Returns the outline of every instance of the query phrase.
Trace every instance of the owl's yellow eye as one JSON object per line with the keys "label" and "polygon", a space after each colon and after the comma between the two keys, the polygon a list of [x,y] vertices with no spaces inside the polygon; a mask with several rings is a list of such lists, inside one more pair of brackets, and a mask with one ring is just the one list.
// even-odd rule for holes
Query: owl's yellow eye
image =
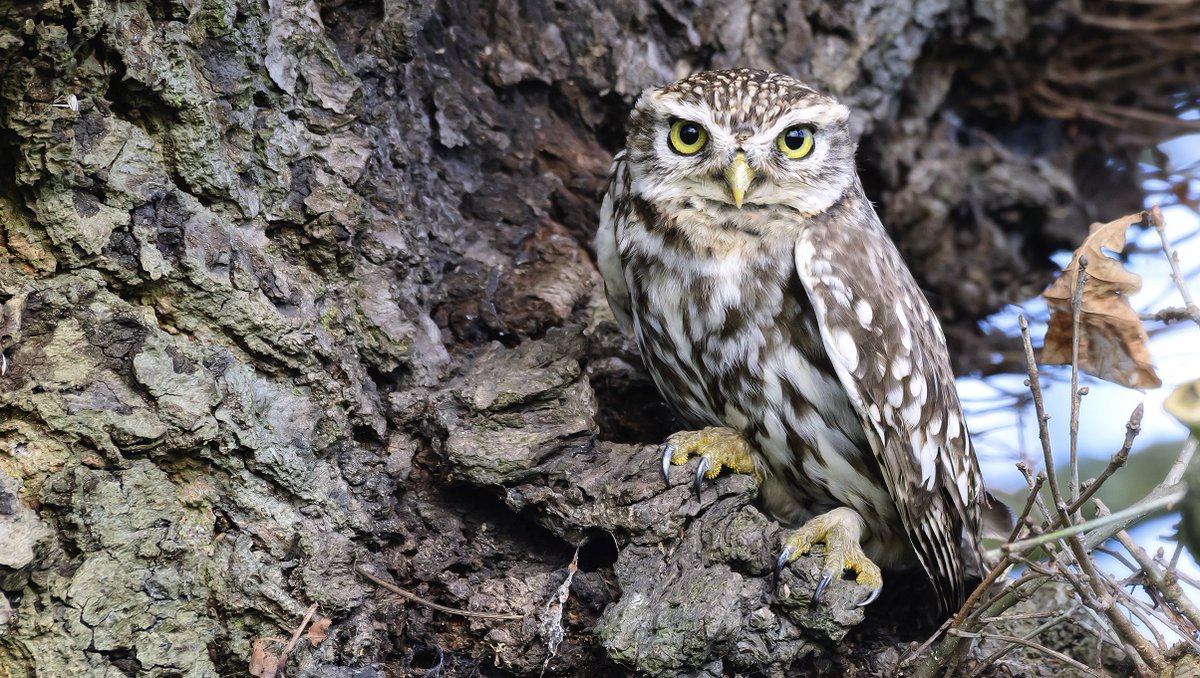
{"label": "owl's yellow eye", "polygon": [[693,122],[682,120],[677,120],[672,124],[669,135],[669,140],[672,150],[683,155],[693,155],[702,149],[706,143],[708,136],[704,128]]}
{"label": "owl's yellow eye", "polygon": [[805,157],[812,151],[814,144],[814,133],[812,128],[807,126],[793,126],[785,130],[777,139],[777,146],[788,158],[797,159]]}

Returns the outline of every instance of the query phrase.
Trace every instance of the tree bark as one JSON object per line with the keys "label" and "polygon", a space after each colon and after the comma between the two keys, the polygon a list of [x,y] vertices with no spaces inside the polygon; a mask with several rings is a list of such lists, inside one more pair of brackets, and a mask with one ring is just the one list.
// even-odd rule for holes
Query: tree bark
{"label": "tree bark", "polygon": [[[227,675],[244,673],[259,638],[290,636],[311,603],[332,623],[327,640],[293,649],[288,669],[301,675],[611,675],[622,670],[666,675],[882,666],[897,650],[877,639],[813,665],[863,619],[854,585],[832,587],[829,607],[807,609],[816,563],[804,558],[776,584],[769,577],[779,528],[756,511],[748,478],[720,478],[695,501],[680,468],[668,488],[657,478],[655,444],[674,426],[629,342],[609,319],[589,244],[612,153],[622,145],[625,115],[640,90],[694,70],[748,65],[793,73],[852,106],[864,182],[947,327],[961,369],[988,369],[992,347],[974,322],[1045,283],[1051,252],[1079,241],[1089,220],[1139,208],[1135,153],[1171,125],[1147,123],[1136,140],[1059,101],[1053,111],[1036,86],[1058,86],[1045,72],[1083,41],[1115,33],[1074,16],[1067,3],[919,0],[914,3],[564,1],[475,3],[152,0],[18,1],[0,8],[0,304],[0,664],[9,675]],[[363,578],[359,568],[445,606],[525,615],[519,622],[455,616],[395,597]],[[1133,79],[1112,95],[1131,107],[1162,108],[1165,94]]]}

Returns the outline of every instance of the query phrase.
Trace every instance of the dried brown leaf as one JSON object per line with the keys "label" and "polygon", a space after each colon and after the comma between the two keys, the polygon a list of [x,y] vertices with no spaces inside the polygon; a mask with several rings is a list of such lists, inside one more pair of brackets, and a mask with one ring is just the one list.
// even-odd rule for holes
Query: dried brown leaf
{"label": "dried brown leaf", "polygon": [[328,630],[331,624],[331,619],[325,618],[313,623],[305,635],[305,637],[312,646],[316,646],[328,638]]}
{"label": "dried brown leaf", "polygon": [[249,664],[249,673],[258,678],[275,678],[279,672],[283,658],[275,654],[268,649],[269,645],[277,640],[269,638],[259,638],[253,641],[251,658]]}
{"label": "dried brown leaf", "polygon": [[1106,255],[1104,249],[1119,253],[1126,247],[1126,233],[1130,225],[1143,221],[1143,213],[1137,213],[1103,224],[1093,224],[1089,236],[1074,254],[1071,261],[1055,281],[1043,294],[1051,313],[1042,355],[1043,362],[1050,364],[1070,364],[1072,353],[1073,318],[1072,301],[1076,287],[1080,256],[1086,256],[1088,277],[1083,290],[1079,348],[1079,366],[1084,372],[1121,385],[1142,389],[1159,387],[1162,383],[1152,367],[1147,343],[1149,335],[1127,298],[1141,289],[1141,278],[1123,267],[1122,262]]}

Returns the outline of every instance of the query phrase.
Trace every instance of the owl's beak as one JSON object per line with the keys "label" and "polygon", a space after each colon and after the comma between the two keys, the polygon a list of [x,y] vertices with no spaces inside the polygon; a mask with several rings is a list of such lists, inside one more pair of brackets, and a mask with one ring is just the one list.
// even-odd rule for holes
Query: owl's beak
{"label": "owl's beak", "polygon": [[725,169],[724,175],[729,186],[735,204],[739,209],[742,205],[746,191],[754,178],[755,172],[749,167],[743,152],[738,152],[730,166]]}

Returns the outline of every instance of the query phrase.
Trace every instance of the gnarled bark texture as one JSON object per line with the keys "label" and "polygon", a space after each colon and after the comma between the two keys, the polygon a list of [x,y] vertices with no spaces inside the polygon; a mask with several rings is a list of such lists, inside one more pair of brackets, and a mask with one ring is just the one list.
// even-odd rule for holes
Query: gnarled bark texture
{"label": "gnarled bark texture", "polygon": [[[0,676],[233,675],[245,670],[257,638],[289,635],[311,603],[332,621],[328,640],[292,650],[289,671],[312,676],[683,673],[883,670],[898,654],[884,642],[828,654],[862,617],[854,585],[834,586],[827,607],[807,609],[816,564],[804,558],[775,585],[769,576],[779,528],[756,511],[748,478],[720,478],[696,501],[679,473],[668,490],[657,477],[654,443],[673,427],[630,346],[608,317],[588,244],[612,152],[621,145],[624,117],[639,90],[692,70],[747,65],[793,72],[853,107],[864,176],[882,214],[943,317],[962,367],[988,364],[973,321],[1043,284],[1049,252],[1078,240],[1093,214],[1125,214],[1139,204],[1131,148],[1087,119],[1054,120],[1033,93],[1056,54],[1104,30],[1073,17],[1064,3],[948,0],[907,2],[579,0],[480,3],[329,0],[16,0],[0,6],[0,243]],[[358,567],[451,607],[525,614],[522,622],[457,617],[394,597],[357,575]],[[1158,102],[1129,78],[1124,105]],[[577,546],[578,570],[559,597]]]}

